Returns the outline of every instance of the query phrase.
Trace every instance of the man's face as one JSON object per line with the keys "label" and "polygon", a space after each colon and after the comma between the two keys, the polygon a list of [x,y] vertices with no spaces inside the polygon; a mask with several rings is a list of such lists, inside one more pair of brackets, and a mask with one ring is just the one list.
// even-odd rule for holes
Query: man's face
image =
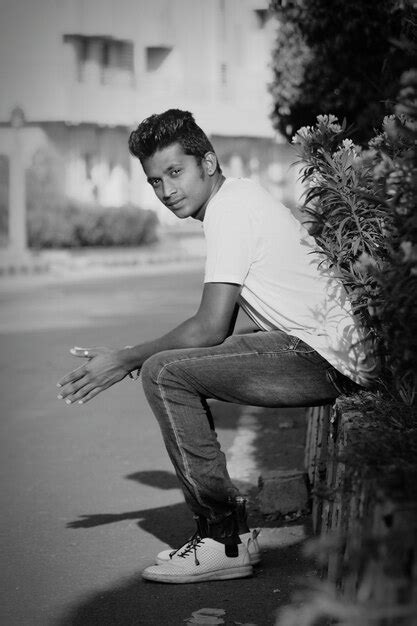
{"label": "man's face", "polygon": [[200,165],[195,156],[185,154],[180,144],[175,143],[167,147],[157,151],[150,157],[143,160],[142,165],[145,173],[158,198],[179,218],[193,217],[202,221],[212,189],[212,177],[208,174],[212,165],[204,158]]}

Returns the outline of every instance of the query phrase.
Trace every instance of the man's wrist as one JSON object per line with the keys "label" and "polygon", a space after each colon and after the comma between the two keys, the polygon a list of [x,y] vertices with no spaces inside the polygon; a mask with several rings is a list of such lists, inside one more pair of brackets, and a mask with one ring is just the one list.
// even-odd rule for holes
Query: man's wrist
{"label": "man's wrist", "polygon": [[134,370],[139,368],[134,357],[132,353],[132,346],[126,346],[118,351],[118,358],[122,368],[128,373]]}

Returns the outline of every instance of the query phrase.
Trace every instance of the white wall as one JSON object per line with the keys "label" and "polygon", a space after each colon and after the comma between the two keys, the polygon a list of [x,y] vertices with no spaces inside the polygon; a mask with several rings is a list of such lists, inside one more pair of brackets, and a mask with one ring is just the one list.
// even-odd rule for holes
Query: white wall
{"label": "white wall", "polygon": [[[28,121],[57,121],[132,126],[149,113],[175,106],[191,109],[197,113],[208,132],[217,133],[274,136],[268,116],[270,105],[265,83],[268,78],[268,65],[272,26],[259,30],[254,19],[253,6],[266,6],[266,1],[239,0],[77,0],[0,0],[0,78],[2,86],[0,101],[0,122],[7,122],[16,103],[22,107]],[[79,82],[75,52],[72,45],[63,41],[63,36],[72,34],[91,36],[111,36],[121,40],[131,40],[134,44],[134,77],[131,85],[104,85],[93,78],[99,74],[90,68],[88,82]],[[146,72],[146,50],[147,46],[165,46],[174,49],[157,74]],[[222,83],[221,64],[225,69],[226,84]]]}

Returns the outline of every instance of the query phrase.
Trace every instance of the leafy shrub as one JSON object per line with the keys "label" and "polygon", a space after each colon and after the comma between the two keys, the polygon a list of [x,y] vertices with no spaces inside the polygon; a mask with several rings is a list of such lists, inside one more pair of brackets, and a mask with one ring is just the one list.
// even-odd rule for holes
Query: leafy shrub
{"label": "leafy shrub", "polygon": [[395,115],[387,119],[383,131],[370,144],[371,159],[374,165],[375,194],[380,194],[381,199],[385,199],[385,205],[392,215],[393,225],[387,244],[388,258],[381,271],[376,273],[379,288],[375,300],[375,310],[387,354],[387,362],[393,377],[394,384],[404,402],[408,404],[417,404],[417,71],[413,70],[404,74]]}
{"label": "leafy shrub", "polygon": [[[300,596],[298,604],[283,609],[276,623],[280,626],[314,626],[327,624],[379,626],[415,624],[416,608],[414,593],[416,577],[417,429],[417,71],[411,70],[402,75],[400,92],[394,114],[384,118],[381,131],[372,137],[364,150],[347,138],[349,130],[332,115],[319,116],[315,124],[300,129],[294,139],[300,154],[303,181],[309,186],[305,195],[304,208],[310,220],[310,230],[316,239],[318,251],[340,276],[364,325],[378,342],[378,347],[385,357],[379,385],[372,394],[363,392],[349,400],[357,412],[351,422],[348,438],[343,432],[340,444],[333,452],[329,483],[338,491],[338,507],[333,512],[341,524],[337,538],[325,532],[310,548],[310,555],[328,564],[330,553],[337,557],[338,578],[333,570],[328,581],[318,581]],[[305,0],[289,0],[290,7],[305,7]],[[406,1],[390,3],[398,8],[412,6]],[[355,2],[345,4],[348,10],[356,6]],[[314,486],[317,497],[320,492],[320,484]],[[374,4],[376,11],[386,2]]]}
{"label": "leafy shrub", "polygon": [[30,247],[39,249],[50,248],[73,248],[89,246],[134,246],[152,243],[157,240],[158,219],[154,212],[134,207],[95,209],[69,205],[61,209],[46,208],[29,210],[27,215],[28,231],[28,242]]}
{"label": "leafy shrub", "polygon": [[353,138],[361,144],[372,136],[373,129],[379,125],[395,99],[399,88],[399,78],[403,72],[413,66],[415,52],[408,42],[416,39],[415,28],[417,9],[413,0],[334,0],[330,3],[326,0],[271,0],[270,6],[279,23],[273,61],[274,78],[270,88],[275,104],[272,117],[275,128],[289,138],[298,127],[314,124],[317,114],[333,113],[341,119],[347,117],[355,127]]}
{"label": "leafy shrub", "polygon": [[384,204],[372,195],[374,185],[372,167],[364,167],[360,158],[361,148],[357,146],[349,139],[344,139],[346,128],[345,124],[341,125],[335,115],[319,115],[315,127],[303,127],[294,135],[293,142],[297,146],[302,168],[302,181],[308,185],[303,208],[310,221],[310,232],[315,238],[318,245],[318,252],[329,261],[330,267],[334,268],[347,289],[356,312],[368,328],[372,328],[369,318],[368,304],[374,293],[375,279],[361,268],[358,261],[363,254],[373,258],[375,264],[380,265],[386,255],[386,245],[384,231],[390,227],[390,217]]}
{"label": "leafy shrub", "polygon": [[333,115],[318,116],[316,126],[300,128],[292,141],[297,145],[302,165],[302,180],[310,186],[305,195],[304,209],[310,219],[311,231],[318,244],[318,251],[337,272],[345,286],[356,311],[360,316],[374,347],[385,360],[381,382],[396,391],[408,405],[417,402],[417,256],[417,203],[416,124],[417,73],[409,71],[404,77],[396,115],[385,118],[381,132],[370,141],[366,152],[345,137],[346,129]]}

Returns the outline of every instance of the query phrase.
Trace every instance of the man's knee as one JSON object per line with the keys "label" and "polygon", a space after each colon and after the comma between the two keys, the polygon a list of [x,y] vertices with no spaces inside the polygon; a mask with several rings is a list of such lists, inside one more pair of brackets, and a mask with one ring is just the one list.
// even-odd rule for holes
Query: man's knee
{"label": "man's knee", "polygon": [[141,371],[142,383],[145,390],[161,383],[165,375],[171,377],[169,379],[176,378],[177,371],[180,360],[174,357],[173,351],[163,351],[153,355],[146,360],[142,366]]}
{"label": "man's knee", "polygon": [[143,364],[141,368],[141,373],[142,383],[145,388],[154,385],[158,382],[160,375],[165,365],[165,361],[163,357],[164,353],[160,352],[153,355],[146,360]]}

